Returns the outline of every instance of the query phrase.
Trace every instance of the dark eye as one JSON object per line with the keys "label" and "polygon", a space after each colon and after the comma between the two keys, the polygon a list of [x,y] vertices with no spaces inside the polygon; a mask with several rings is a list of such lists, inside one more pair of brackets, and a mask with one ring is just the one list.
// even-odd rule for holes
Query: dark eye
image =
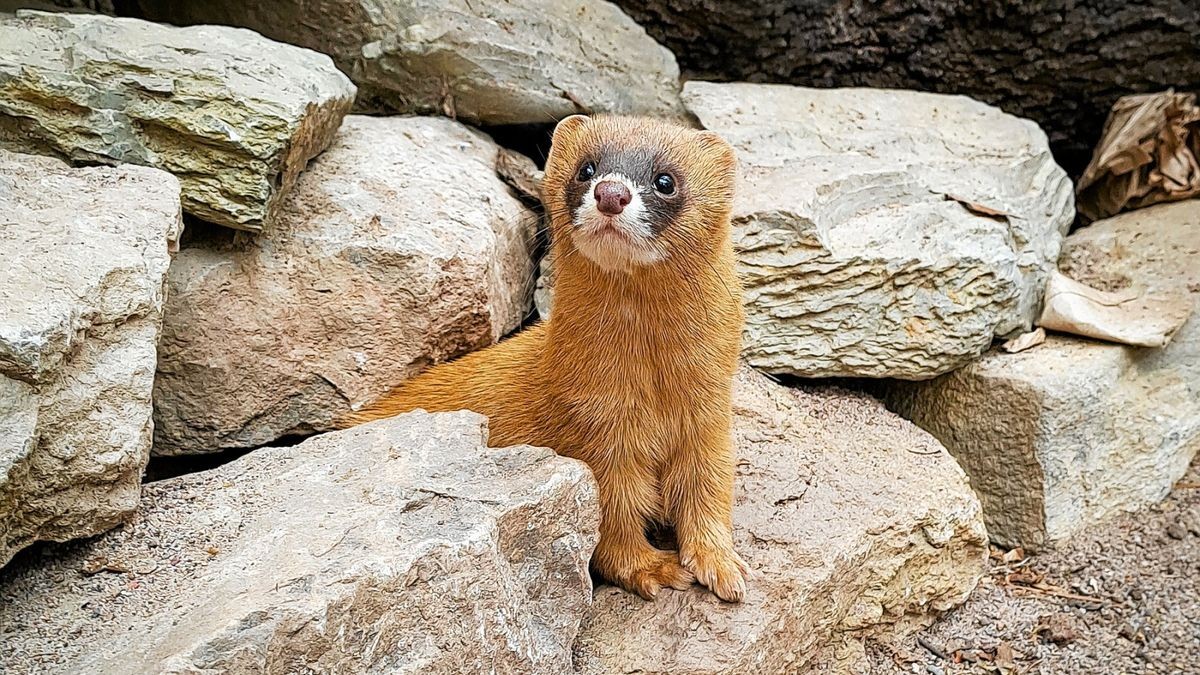
{"label": "dark eye", "polygon": [[654,186],[657,191],[665,195],[670,195],[674,193],[676,188],[674,179],[670,174],[662,173],[656,176],[654,180]]}
{"label": "dark eye", "polygon": [[580,168],[577,175],[577,180],[582,181],[588,181],[595,175],[596,169],[595,164],[589,160],[582,166]]}

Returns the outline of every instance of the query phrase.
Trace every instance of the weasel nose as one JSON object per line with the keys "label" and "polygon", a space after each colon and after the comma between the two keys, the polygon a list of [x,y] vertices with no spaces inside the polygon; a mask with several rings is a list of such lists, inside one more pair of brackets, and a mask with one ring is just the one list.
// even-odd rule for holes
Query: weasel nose
{"label": "weasel nose", "polygon": [[594,195],[598,210],[605,215],[612,216],[619,215],[631,200],[631,194],[629,190],[623,183],[615,181],[602,181],[595,186]]}

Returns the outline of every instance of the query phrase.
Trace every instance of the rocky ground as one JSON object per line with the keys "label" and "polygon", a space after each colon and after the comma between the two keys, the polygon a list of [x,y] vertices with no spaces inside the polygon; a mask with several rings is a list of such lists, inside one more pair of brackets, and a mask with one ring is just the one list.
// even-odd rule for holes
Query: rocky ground
{"label": "rocky ground", "polygon": [[907,672],[937,674],[993,673],[1050,675],[1092,673],[1184,674],[1200,672],[1197,654],[1200,644],[1200,462],[1195,462],[1165,501],[1138,512],[1125,514],[1088,529],[1058,549],[1026,557],[1019,549],[1007,552],[993,550],[991,571],[966,603],[897,648],[877,647],[870,652],[871,673]]}
{"label": "rocky ground", "polygon": [[[1200,317],[1178,327],[1169,345],[1142,349],[1054,334],[1020,354],[994,348],[997,339],[1031,330],[1058,275],[1128,296],[1125,300],[1200,308],[1200,199],[1137,209],[1073,231],[1075,190],[1036,123],[966,97],[914,91],[680,80],[674,55],[607,0],[332,0],[270,3],[54,0],[52,6],[138,13],[157,22],[84,13],[0,14],[0,673],[326,672],[685,673],[1200,672],[1196,667],[1200,477],[1194,469],[1162,504],[1200,447]],[[587,467],[544,450],[487,448],[482,417],[415,415],[336,433],[333,421],[429,366],[490,345],[517,330],[550,304],[553,284],[536,162],[554,122],[574,112],[656,115],[711,130],[735,147],[740,177],[729,225],[746,304],[745,362],[735,393],[735,541],[754,579],[743,603],[729,606],[697,587],[648,602],[612,587],[590,588],[588,568],[600,511]],[[874,378],[884,399],[811,381],[788,389],[769,378]],[[1180,163],[1156,157],[1144,170],[1166,174]]]}

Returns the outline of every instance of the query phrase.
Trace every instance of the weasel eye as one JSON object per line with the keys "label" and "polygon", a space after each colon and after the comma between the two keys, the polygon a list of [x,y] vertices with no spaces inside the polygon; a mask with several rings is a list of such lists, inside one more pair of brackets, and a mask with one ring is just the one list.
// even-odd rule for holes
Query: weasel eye
{"label": "weasel eye", "polygon": [[666,173],[662,173],[657,175],[654,180],[654,186],[657,191],[665,195],[672,195],[675,191],[675,182],[672,176]]}
{"label": "weasel eye", "polygon": [[588,181],[595,175],[596,169],[594,162],[588,161],[579,170],[577,176],[577,180],[581,181]]}

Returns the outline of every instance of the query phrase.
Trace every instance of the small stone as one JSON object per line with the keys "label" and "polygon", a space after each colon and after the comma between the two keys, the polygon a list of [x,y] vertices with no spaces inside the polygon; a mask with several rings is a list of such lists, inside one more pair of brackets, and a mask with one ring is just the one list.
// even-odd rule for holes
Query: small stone
{"label": "small stone", "polygon": [[1173,539],[1180,540],[1184,539],[1187,535],[1187,530],[1183,525],[1178,522],[1173,522],[1167,525],[1166,530],[1167,535]]}

